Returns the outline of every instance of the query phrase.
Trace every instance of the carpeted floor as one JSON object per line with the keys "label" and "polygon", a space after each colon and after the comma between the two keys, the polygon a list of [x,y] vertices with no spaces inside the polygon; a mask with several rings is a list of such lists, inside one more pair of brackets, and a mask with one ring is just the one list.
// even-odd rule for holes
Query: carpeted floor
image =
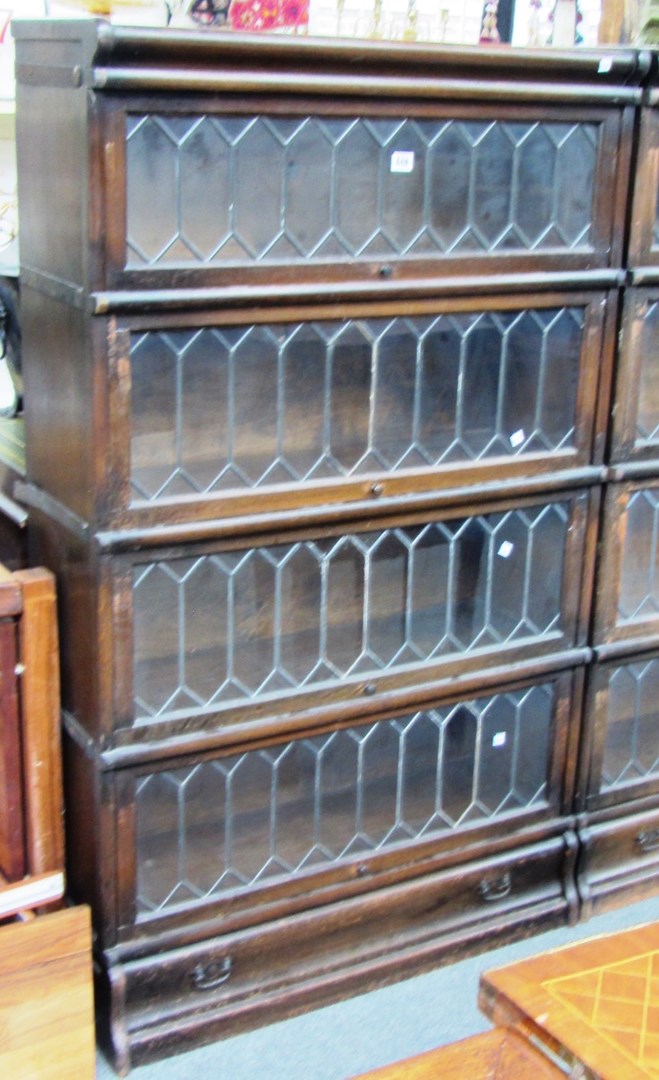
{"label": "carpeted floor", "polygon": [[[454,964],[397,984],[317,1011],[131,1071],[131,1080],[344,1080],[357,1074],[487,1029],[491,1025],[477,1010],[478,979],[481,972],[539,952],[599,934],[612,932],[659,919],[659,896],[597,917],[572,928],[561,928]],[[111,1080],[116,1074],[100,1055],[97,1064],[97,1080]]]}

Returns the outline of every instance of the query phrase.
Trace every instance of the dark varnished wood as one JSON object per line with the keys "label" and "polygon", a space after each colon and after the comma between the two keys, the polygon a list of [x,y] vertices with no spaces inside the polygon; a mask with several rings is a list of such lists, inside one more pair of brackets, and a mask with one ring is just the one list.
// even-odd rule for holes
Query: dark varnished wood
{"label": "dark varnished wood", "polygon": [[[624,808],[632,813],[624,814],[619,806],[588,814],[580,823],[579,831],[582,847],[579,863],[578,880],[585,915],[588,916],[655,895],[659,865],[659,849],[657,845],[659,824],[656,793],[650,797]],[[649,805],[655,809],[643,809],[643,802]]]}
{"label": "dark varnished wood", "polygon": [[[333,897],[339,898],[342,892],[369,889],[473,858],[478,851],[502,849],[540,836],[548,829],[560,832],[566,825],[572,802],[572,744],[580,705],[580,675],[547,672],[523,683],[478,688],[476,702],[541,686],[552,688],[554,698],[545,736],[538,731],[533,772],[542,791],[536,799],[509,799],[509,808],[495,812],[492,804],[464,822],[449,817],[402,843],[398,840],[307,866],[293,875],[279,874],[275,880],[251,883],[250,887],[223,888],[200,898],[188,897],[182,907],[166,903],[152,913],[136,906],[135,883],[137,871],[150,873],[143,859],[151,854],[168,879],[176,870],[178,827],[163,808],[162,819],[148,817],[137,859],[135,841],[141,809],[140,786],[145,779],[171,778],[179,770],[208,769],[244,751],[276,753],[291,740],[328,739],[348,729],[366,731],[369,723],[409,718],[409,714],[474,702],[474,691],[446,701],[435,698],[415,707],[410,705],[350,718],[321,728],[319,714],[309,714],[306,728],[287,733],[285,727],[247,742],[242,732],[221,740],[181,739],[168,745],[154,743],[141,752],[107,755],[99,762],[70,719],[66,722],[68,755],[81,794],[95,773],[103,773],[103,787],[89,790],[84,817],[68,820],[69,838],[74,850],[84,849],[91,832],[106,836],[105,863],[120,883],[120,923],[127,938],[151,935],[173,927],[178,934],[188,923],[218,918],[223,926],[239,920],[272,918],[275,904],[279,913],[286,911],[287,900],[299,909],[309,904],[314,894],[321,903],[331,885]],[[186,827],[209,837],[196,851],[184,840],[189,875],[204,878],[203,860],[224,844],[224,827],[214,812],[211,798],[204,806],[189,807]],[[278,810],[279,820],[294,832],[308,794],[303,777]],[[390,828],[391,800],[386,797],[378,811],[374,803],[369,816],[375,831],[383,834]],[[482,789],[488,776],[483,769],[469,765],[460,798],[468,803],[466,784],[478,783]],[[236,829],[253,830],[253,844],[260,844],[258,817],[250,827],[251,810],[237,811]],[[328,837],[334,812],[339,832],[348,826],[339,802],[327,809]],[[387,782],[387,760],[380,767],[381,779],[373,771],[368,794],[373,803],[374,784]],[[121,829],[116,835],[104,823],[104,815],[121,815]],[[346,776],[341,797],[348,808],[354,795],[350,775]],[[412,792],[407,793],[408,814],[429,816],[421,792],[418,812],[412,814]],[[533,756],[534,745],[520,731],[521,753]],[[98,916],[119,898],[115,889],[97,909]],[[77,883],[87,864],[83,858],[71,871]]]}
{"label": "dark varnished wood", "polygon": [[593,664],[589,670],[587,707],[584,718],[586,752],[583,756],[583,766],[587,773],[583,781],[583,808],[594,810],[619,804],[634,804],[644,798],[654,796],[659,792],[659,770],[656,766],[659,756],[659,735],[657,731],[654,679],[658,673],[656,646],[652,651],[621,654],[619,658]]}
{"label": "dark varnished wood", "polygon": [[[25,350],[44,361],[26,374],[28,464],[30,481],[85,521],[98,523],[106,534],[112,526],[119,540],[137,530],[153,528],[156,544],[164,541],[166,528],[212,521],[209,533],[250,531],[261,528],[256,517],[293,524],[306,515],[315,521],[332,515],[383,514],[404,499],[406,506],[464,502],[468,489],[482,487],[482,497],[506,488],[523,493],[525,484],[534,483],[543,490],[571,482],[585,484],[601,479],[593,464],[602,458],[591,449],[603,446],[610,395],[609,375],[610,333],[605,332],[604,316],[615,304],[615,294],[570,292],[489,297],[480,304],[471,299],[421,301],[392,304],[324,306],[249,313],[212,309],[193,315],[185,309],[148,321],[146,316],[92,320],[63,302],[26,286],[24,305],[27,321]],[[372,467],[359,474],[247,488],[236,483],[227,489],[141,499],[131,489],[131,335],[203,331],[223,327],[276,326],[280,323],[304,326],[338,318],[357,320],[487,316],[501,312],[517,316],[526,311],[584,311],[574,405],[574,437],[559,450],[537,449],[518,455],[495,454],[477,459],[451,460],[440,466],[418,464],[397,470]],[[53,403],[61,397],[56,424],[53,418]],[[62,460],[69,467],[53,469],[54,462]]]}
{"label": "dark varnished wood", "polygon": [[[653,606],[654,557],[651,542],[651,517],[657,490],[657,477],[649,471],[643,480],[626,480],[608,485],[605,503],[600,556],[599,579],[594,629],[594,643],[601,658],[605,659],[617,652],[649,649],[657,640],[659,625]],[[644,514],[642,518],[633,517],[636,510]]]}
{"label": "dark varnished wood", "polygon": [[[380,671],[375,664],[362,674],[350,674],[332,685],[304,686],[284,692],[188,711],[187,715],[159,718],[155,723],[133,723],[134,669],[134,625],[133,576],[142,567],[186,557],[197,559],[247,550],[259,553],[281,545],[372,533],[373,529],[421,528],[429,522],[463,520],[475,513],[540,512],[545,501],[531,498],[468,505],[429,517],[416,513],[347,525],[341,524],[291,533],[281,531],[264,536],[251,535],[249,544],[241,538],[208,540],[203,544],[172,544],[142,553],[136,552],[86,559],[86,543],[34,509],[31,516],[35,554],[57,566],[62,587],[62,617],[69,627],[76,627],[75,636],[62,638],[64,706],[92,736],[104,733],[107,750],[116,742],[137,743],[206,731],[218,736],[226,723],[231,733],[252,724],[256,731],[285,723],[289,730],[314,713],[331,717],[336,709],[369,710],[385,699],[400,702],[428,699],[434,689],[515,660],[516,664],[551,663],[552,655],[584,648],[592,574],[597,492],[579,491],[555,496],[556,501],[568,508],[569,522],[566,532],[558,622],[545,632],[529,630],[521,639],[489,643],[472,654],[456,646],[445,655]],[[314,626],[318,615],[314,604],[305,611],[301,594],[295,616],[297,628]],[[169,641],[167,625],[164,621],[152,641]],[[347,620],[358,617],[347,603],[341,617]],[[156,646],[163,660],[172,654],[164,644]],[[258,635],[257,624],[251,624],[244,632]],[[574,652],[575,665],[588,654]],[[80,665],[81,647],[89,659]]]}
{"label": "dark varnished wood", "polygon": [[[501,118],[574,120],[581,116],[604,124],[599,154],[593,256],[511,256],[511,265],[521,272],[547,270],[563,261],[567,270],[585,270],[594,265],[615,266],[620,254],[609,217],[625,214],[626,178],[633,115],[623,107],[638,100],[636,85],[645,79],[648,58],[632,51],[614,56],[593,52],[576,61],[568,54],[426,49],[364,43],[335,50],[313,41],[298,42],[261,39],[256,50],[252,41],[232,35],[201,40],[193,34],[132,32],[130,42],[117,29],[100,23],[74,23],[49,35],[46,59],[37,24],[24,23],[17,30],[17,73],[21,114],[38,100],[40,109],[54,108],[50,147],[33,140],[24,143],[24,173],[30,164],[37,185],[47,157],[59,161],[66,140],[67,196],[79,209],[66,217],[70,231],[59,252],[54,244],[44,265],[29,227],[23,238],[25,267],[75,285],[94,288],[103,278],[115,285],[124,277],[133,286],[149,282],[149,273],[123,274],[123,204],[124,180],[122,98],[112,95],[112,86],[131,91],[134,109],[157,107],[176,113],[190,108],[176,92],[183,88],[195,93],[199,110],[224,108],[297,111],[319,107],[333,115],[391,108],[401,116],[418,109],[422,115],[446,115],[446,98],[459,117],[476,117],[499,106]],[[377,278],[384,261],[352,260],[350,266],[328,263],[315,273],[316,281],[354,280],[356,272],[367,283]],[[76,127],[65,118],[84,118],[87,84],[97,89],[86,153],[74,146]],[[289,283],[315,271],[298,265],[292,278],[290,269],[251,269],[246,281]],[[189,273],[151,274],[152,286],[184,286]],[[472,265],[502,272],[509,257],[502,251],[494,258],[472,260]],[[207,267],[191,276],[207,289],[217,272]],[[240,281],[240,268],[217,277],[218,285],[234,285]],[[67,263],[75,247],[86,251],[85,265]],[[105,188],[87,185],[90,171],[104,175]],[[447,268],[464,266],[469,274],[469,259],[442,260]],[[392,271],[405,277],[410,273],[402,263]],[[103,251],[109,255],[109,269],[104,269]]]}
{"label": "dark varnished wood", "polygon": [[[352,993],[420,971],[485,944],[507,939],[513,910],[518,932],[532,931],[540,918],[545,926],[565,920],[567,909],[560,882],[565,853],[562,841],[551,841],[519,851],[515,857],[473,863],[469,870],[428,877],[405,887],[379,890],[366,898],[347,900],[302,913],[292,921],[283,937],[276,922],[254,931],[225,935],[166,953],[124,962],[110,952],[105,961],[112,961],[114,988],[130,1026],[115,1013],[114,1048],[131,1056],[119,1057],[120,1067],[167,1054],[174,1047],[215,1039],[220,1032],[240,1032],[267,1021],[304,1012],[332,999],[340,982],[342,993]],[[490,901],[482,897],[489,884],[493,890],[505,876],[510,883],[506,897]],[[376,943],[384,931],[392,946],[385,954]]]}
{"label": "dark varnished wood", "polygon": [[[148,31],[70,20],[16,24],[27,463],[13,494],[28,510],[31,557],[56,571],[59,595],[71,894],[91,904],[96,933],[101,1025],[118,1069],[316,1006],[502,941],[575,920],[601,905],[656,889],[656,784],[653,775],[601,791],[607,665],[649,656],[659,640],[653,622],[621,628],[616,614],[626,507],[634,492],[657,483],[653,457],[632,440],[645,340],[637,327],[655,283],[648,243],[653,146],[644,94],[655,58],[637,50],[479,50],[278,37]],[[139,166],[133,174],[126,126],[157,116],[180,132],[197,116],[213,131],[250,117],[315,125],[417,121],[429,132],[453,121],[466,147],[475,124],[538,126],[540,143],[577,128],[593,179],[587,239],[525,240],[518,231],[502,244],[485,231],[474,247],[396,245],[385,255],[346,240],[345,255],[264,257],[257,244],[225,262],[216,254],[164,257],[156,224],[142,230],[136,204],[150,221]],[[249,483],[213,484],[224,462],[212,416],[213,392],[196,389],[187,428],[171,418],[189,399],[172,395],[168,350],[155,351],[151,379],[139,371],[139,340],[175,342],[177,375],[185,389],[182,358],[195,335],[261,334],[278,342],[291,328],[363,326],[376,338],[385,324],[415,325],[419,369],[423,320],[454,320],[467,356],[469,318],[488,327],[532,311],[535,326],[574,308],[584,312],[553,351],[572,365],[538,363],[535,331],[501,349],[496,374],[490,372],[495,346],[481,346],[481,374],[456,413],[487,393],[480,437],[510,403],[534,392],[547,413],[532,419],[539,438],[525,453],[469,449],[451,460],[395,457],[400,421],[414,394],[449,414],[436,384],[414,383],[400,343],[368,370],[357,348],[343,384],[325,356],[324,406],[340,469],[261,483],[272,399],[294,403],[282,436],[298,462],[311,452],[318,400],[253,376],[236,408],[235,433]],[[417,718],[435,710],[455,762],[446,776],[446,804],[462,809],[440,829],[418,809],[411,829],[307,859],[292,869],[267,863],[220,887],[204,844],[224,827],[218,796],[195,800],[194,786],[251,762],[259,779],[239,791],[232,820],[250,856],[266,843],[262,791],[271,791],[271,817],[287,824],[268,841],[296,850],[306,839],[311,769],[294,755],[325,752],[334,736],[362,747],[404,727],[411,747]],[[481,775],[470,732],[478,729],[482,756],[511,738],[507,720],[487,727],[485,707],[519,710],[538,691],[555,695],[524,720],[536,730],[536,753],[517,728],[521,774],[539,776],[538,798],[511,790],[491,807],[490,776]],[[374,833],[390,828],[392,751],[384,747],[371,775],[360,765],[360,789]],[[354,446],[384,370],[396,388],[376,415],[389,437],[361,473]],[[324,814],[340,837],[355,786],[346,750]],[[236,581],[240,559],[259,568],[232,596],[233,638],[218,621],[220,572]],[[172,443],[186,436],[202,481],[191,493],[177,474],[158,491],[160,470],[179,468]],[[321,634],[332,641],[334,667],[315,682],[305,667]],[[245,649],[238,686],[221,693],[218,671],[231,649]],[[360,581],[357,556],[333,563],[327,552],[344,544],[369,552]],[[535,552],[515,577],[500,570],[514,549]],[[507,625],[532,567],[523,606],[524,634]],[[445,556],[431,530],[443,530],[456,572],[434,570]],[[492,597],[479,579],[487,549],[490,581],[509,580]],[[428,647],[448,609],[453,640]],[[400,572],[405,546],[422,551],[418,569]],[[542,524],[556,502],[568,508],[554,532]],[[341,591],[322,595],[318,580],[343,573]],[[211,568],[208,586],[187,587],[198,567]],[[261,675],[261,657],[273,656],[274,683]],[[273,594],[284,626],[275,649]],[[476,199],[511,196],[504,183]],[[362,632],[363,656],[344,659]],[[207,379],[215,361],[207,349],[200,367]],[[375,556],[386,530],[392,553]],[[573,416],[559,407],[570,392]]]}

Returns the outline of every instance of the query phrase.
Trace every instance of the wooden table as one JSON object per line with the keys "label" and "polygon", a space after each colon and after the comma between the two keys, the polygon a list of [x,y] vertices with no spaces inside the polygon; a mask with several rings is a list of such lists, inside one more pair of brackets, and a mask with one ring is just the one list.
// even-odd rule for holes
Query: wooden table
{"label": "wooden table", "polygon": [[558,1080],[565,1075],[519,1034],[509,1029],[497,1028],[485,1033],[473,1036],[381,1068],[365,1074],[356,1080]]}
{"label": "wooden table", "polygon": [[497,1024],[515,1026],[528,1037],[538,1039],[571,1066],[582,1066],[586,1075],[608,1080],[635,1080],[648,1077],[659,1080],[659,926],[658,922],[611,935],[596,937],[575,945],[547,952],[524,961],[485,973],[480,981],[479,1004],[483,1012]]}
{"label": "wooden table", "polygon": [[95,1069],[95,1048],[90,913],[87,907],[80,906],[33,917],[26,922],[17,922],[0,925],[0,1076],[9,1080],[93,1080]]}

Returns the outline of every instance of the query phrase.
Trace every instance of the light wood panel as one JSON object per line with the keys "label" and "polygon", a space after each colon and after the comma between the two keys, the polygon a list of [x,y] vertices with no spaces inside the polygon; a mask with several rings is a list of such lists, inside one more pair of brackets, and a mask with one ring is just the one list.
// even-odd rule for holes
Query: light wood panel
{"label": "light wood panel", "polygon": [[360,1080],[454,1080],[554,1080],[565,1075],[554,1064],[517,1033],[507,1028],[497,1028],[491,1031],[474,1036],[376,1070],[363,1075]]}
{"label": "light wood panel", "polygon": [[21,689],[22,707],[23,771],[26,805],[26,847],[29,872],[37,874],[60,869],[64,865],[63,813],[60,725],[59,655],[56,610],[55,582],[52,574],[42,567],[15,572],[14,578],[21,588],[23,596],[23,615],[19,624],[19,650],[23,674]]}
{"label": "light wood panel", "polygon": [[77,907],[38,917],[26,923],[12,923],[0,927],[0,1075],[16,1080],[92,1080],[95,1067],[90,917],[88,908]]}

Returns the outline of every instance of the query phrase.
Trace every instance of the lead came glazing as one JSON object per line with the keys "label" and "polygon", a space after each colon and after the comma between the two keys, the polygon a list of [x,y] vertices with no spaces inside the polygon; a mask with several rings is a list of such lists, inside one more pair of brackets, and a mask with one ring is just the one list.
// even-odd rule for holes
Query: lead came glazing
{"label": "lead came glazing", "polygon": [[137,823],[138,907],[142,914],[195,903],[216,894],[280,878],[439,833],[545,804],[555,686],[548,684],[417,713],[146,776],[138,782],[136,798]]}
{"label": "lead came glazing", "polygon": [[[175,115],[129,115],[127,123],[127,264],[128,268],[296,261],[362,257],[433,256],[476,253],[589,249],[599,126],[594,123],[373,119],[360,118]],[[413,168],[400,173],[391,164],[402,151]]]}
{"label": "lead came glazing", "polygon": [[146,500],[359,475],[373,470],[390,472],[501,457],[554,453],[574,446],[576,397],[584,322],[584,307],[437,315],[420,318],[367,319],[133,334],[131,343],[132,395],[131,479],[135,498]]}
{"label": "lead came glazing", "polygon": [[619,622],[624,624],[656,618],[659,613],[659,497],[655,490],[649,488],[636,491],[631,494],[627,508],[620,580],[620,593],[618,605]]}
{"label": "lead came glazing", "polygon": [[605,744],[601,776],[601,791],[622,788],[633,782],[659,776],[659,736],[656,708],[659,692],[659,660],[651,659],[615,667],[611,672],[608,685]]}
{"label": "lead came glazing", "polygon": [[178,710],[197,711],[261,696],[412,665],[453,654],[543,636],[560,626],[561,592],[568,514],[562,503],[467,518],[262,548],[152,562],[133,571],[135,718],[167,716]]}

